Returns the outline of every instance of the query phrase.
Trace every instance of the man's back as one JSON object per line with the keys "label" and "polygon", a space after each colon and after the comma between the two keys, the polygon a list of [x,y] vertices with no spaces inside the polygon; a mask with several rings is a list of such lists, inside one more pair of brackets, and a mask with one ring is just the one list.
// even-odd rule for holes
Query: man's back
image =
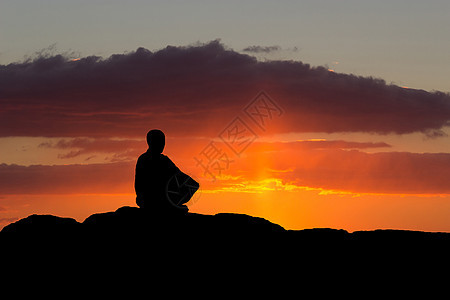
{"label": "man's back", "polygon": [[154,129],[147,132],[147,143],[149,147],[147,151],[140,156],[136,164],[135,187],[137,197],[136,202],[139,207],[144,208],[149,211],[160,212],[176,211],[187,212],[188,208],[184,204],[190,200],[192,196],[199,188],[199,184],[189,176],[181,172],[169,158],[162,154],[165,144],[165,134],[160,130]]}
{"label": "man's back", "polygon": [[179,170],[171,160],[166,156],[162,154],[157,154],[147,151],[140,156],[136,164],[135,187],[137,197],[136,200],[138,206],[142,208],[168,209],[171,205],[167,198],[166,191],[168,182]]}

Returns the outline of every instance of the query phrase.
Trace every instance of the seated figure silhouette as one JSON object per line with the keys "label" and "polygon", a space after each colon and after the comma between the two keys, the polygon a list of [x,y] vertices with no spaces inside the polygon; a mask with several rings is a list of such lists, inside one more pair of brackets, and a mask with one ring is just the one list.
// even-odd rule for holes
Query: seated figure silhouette
{"label": "seated figure silhouette", "polygon": [[188,208],[184,204],[190,200],[192,196],[199,187],[198,183],[187,175],[180,171],[178,167],[165,155],[162,154],[165,144],[165,134],[160,130],[155,129],[148,131],[147,136],[148,150],[138,158],[136,166],[135,180],[136,202],[139,207],[149,211],[158,213],[179,212],[187,212]]}

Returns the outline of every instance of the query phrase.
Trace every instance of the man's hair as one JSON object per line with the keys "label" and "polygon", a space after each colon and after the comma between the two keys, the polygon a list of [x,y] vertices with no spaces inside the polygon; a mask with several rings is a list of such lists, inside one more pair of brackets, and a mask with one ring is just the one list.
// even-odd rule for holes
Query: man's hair
{"label": "man's hair", "polygon": [[154,130],[150,130],[147,134],[147,143],[151,152],[156,153],[162,153],[163,150],[165,145],[165,136],[163,132],[161,130],[157,129],[152,129]]}

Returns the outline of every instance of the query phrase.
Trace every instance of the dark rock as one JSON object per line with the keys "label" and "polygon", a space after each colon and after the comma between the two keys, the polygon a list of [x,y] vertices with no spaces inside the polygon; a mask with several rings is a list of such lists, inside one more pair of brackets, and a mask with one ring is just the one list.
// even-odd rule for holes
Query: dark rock
{"label": "dark rock", "polygon": [[450,233],[434,232],[415,231],[405,230],[380,229],[372,231],[357,231],[352,233],[352,239],[360,242],[373,243],[388,243],[392,245],[403,243],[417,243],[439,241],[450,241]]}
{"label": "dark rock", "polygon": [[224,232],[231,232],[245,234],[263,234],[279,232],[284,232],[285,230],[282,226],[273,223],[265,219],[258,217],[254,217],[242,214],[224,213],[219,213],[214,216],[214,225],[217,227],[213,230]]}
{"label": "dark rock", "polygon": [[214,215],[205,215],[193,213],[185,213],[181,211],[175,211],[171,213],[161,214],[153,214],[136,207],[122,207],[114,212],[100,213],[91,215],[82,223],[85,230],[101,232],[104,234],[118,234],[122,233],[133,234],[175,234],[202,235],[231,234],[235,235],[252,234],[259,234],[285,231],[281,226],[270,222],[262,218],[254,217],[242,214],[222,213]]}
{"label": "dark rock", "polygon": [[22,235],[36,235],[40,236],[51,235],[70,235],[76,233],[81,229],[81,225],[75,219],[71,218],[67,218],[59,217],[51,215],[40,215],[34,214],[27,217],[6,226],[2,229],[1,233],[11,235],[11,234]]}
{"label": "dark rock", "polygon": [[38,238],[45,237],[50,237],[55,240],[77,238],[94,244],[103,241],[113,241],[117,243],[125,241],[132,244],[151,241],[160,245],[169,241],[171,245],[178,244],[192,244],[194,240],[197,244],[206,245],[212,242],[229,243],[233,244],[254,242],[265,246],[295,249],[323,245],[330,247],[342,245],[370,245],[380,247],[390,247],[415,244],[420,245],[438,242],[440,246],[450,244],[450,233],[435,233],[416,231],[392,230],[359,231],[352,233],[339,229],[320,228],[300,230],[286,230],[280,226],[262,218],[250,216],[244,214],[224,213],[213,215],[207,215],[178,211],[162,214],[157,214],[135,207],[124,206],[113,212],[97,213],[90,216],[80,223],[71,218],[65,218],[48,215],[33,215],[8,225],[0,233],[0,238],[5,237],[29,236]]}
{"label": "dark rock", "polygon": [[[340,229],[320,228],[300,230],[288,230],[265,219],[242,214],[224,213],[209,215],[190,213],[155,214],[136,207],[120,207],[117,211],[93,214],[80,223],[72,219],[46,215],[33,215],[6,226],[0,233],[3,257],[23,266],[41,263],[41,278],[46,278],[48,266],[54,264],[58,278],[64,280],[78,274],[89,277],[89,282],[97,282],[106,278],[116,278],[149,276],[143,286],[148,290],[148,285],[155,277],[178,287],[180,282],[189,279],[196,284],[203,283],[203,277],[210,280],[226,282],[237,277],[244,283],[255,278],[270,274],[275,281],[281,275],[291,274],[299,282],[298,274],[318,276],[322,285],[324,277],[332,280],[352,274],[365,280],[369,275],[390,273],[398,275],[399,270],[426,270],[423,274],[440,274],[446,269],[441,265],[447,258],[450,247],[450,233],[434,233],[398,230],[361,231],[352,233]],[[22,273],[16,278],[32,272],[24,273],[22,268],[15,267]],[[199,280],[195,274],[202,274]]]}
{"label": "dark rock", "polygon": [[318,228],[313,229],[295,230],[289,230],[290,234],[296,238],[305,240],[328,241],[330,242],[335,241],[349,241],[353,235],[342,229]]}

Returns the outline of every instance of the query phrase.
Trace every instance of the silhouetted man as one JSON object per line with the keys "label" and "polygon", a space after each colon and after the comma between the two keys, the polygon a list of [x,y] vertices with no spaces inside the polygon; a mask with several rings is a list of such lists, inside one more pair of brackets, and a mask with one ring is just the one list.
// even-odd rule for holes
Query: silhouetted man
{"label": "silhouetted man", "polygon": [[149,149],[139,157],[136,166],[135,182],[136,198],[137,205],[141,208],[157,212],[185,211],[189,209],[183,204],[188,202],[199,186],[192,178],[181,172],[177,166],[166,156],[162,154],[165,144],[165,134],[160,130],[150,130],[147,134],[147,141]]}

